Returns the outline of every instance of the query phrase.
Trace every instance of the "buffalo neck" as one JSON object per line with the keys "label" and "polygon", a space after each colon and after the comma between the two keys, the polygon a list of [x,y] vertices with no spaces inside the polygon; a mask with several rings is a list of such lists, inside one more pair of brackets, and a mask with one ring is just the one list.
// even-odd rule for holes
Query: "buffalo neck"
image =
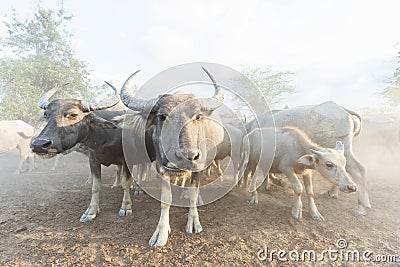
{"label": "buffalo neck", "polygon": [[87,135],[79,142],[91,149],[97,152],[101,151],[105,148],[113,145],[117,142],[121,142],[122,131],[120,128],[112,129],[106,129],[98,127],[94,127],[90,126]]}

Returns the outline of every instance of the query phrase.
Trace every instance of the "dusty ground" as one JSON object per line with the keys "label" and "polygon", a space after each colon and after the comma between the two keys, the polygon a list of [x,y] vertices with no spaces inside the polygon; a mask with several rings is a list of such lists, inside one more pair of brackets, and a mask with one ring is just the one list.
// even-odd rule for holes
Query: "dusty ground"
{"label": "dusty ground", "polygon": [[[200,218],[204,231],[197,235],[189,235],[185,233],[187,209],[172,207],[170,216],[172,232],[166,247],[153,249],[147,245],[159,219],[159,203],[146,195],[134,197],[133,217],[121,218],[117,215],[122,197],[122,189],[111,189],[113,168],[105,168],[101,198],[101,212],[95,220],[89,223],[80,223],[79,218],[89,204],[91,189],[85,182],[89,172],[86,158],[77,154],[67,156],[66,166],[53,172],[49,170],[53,160],[41,161],[36,171],[19,175],[12,174],[17,165],[17,155],[13,153],[0,155],[0,266],[187,266],[254,266],[270,264],[274,266],[310,266],[311,262],[280,262],[275,258],[272,262],[259,260],[256,253],[266,247],[270,250],[308,250],[313,249],[318,253],[330,249],[337,249],[336,241],[341,238],[348,242],[347,250],[372,251],[372,258],[377,255],[400,255],[400,182],[399,171],[392,163],[392,174],[386,174],[381,171],[369,171],[370,198],[373,208],[366,217],[356,217],[351,214],[356,202],[356,196],[340,194],[338,199],[330,199],[320,194],[329,186],[316,178],[316,202],[321,213],[325,216],[326,222],[317,222],[312,220],[309,213],[307,200],[303,198],[303,220],[299,222],[291,219],[290,213],[293,194],[289,187],[272,186],[270,190],[260,189],[259,203],[256,207],[247,203],[248,195],[242,192],[234,192],[214,203],[199,208]],[[313,265],[352,266],[361,264],[329,260],[325,253],[325,262]],[[365,266],[400,266],[400,256],[397,256],[398,263],[364,263]]]}

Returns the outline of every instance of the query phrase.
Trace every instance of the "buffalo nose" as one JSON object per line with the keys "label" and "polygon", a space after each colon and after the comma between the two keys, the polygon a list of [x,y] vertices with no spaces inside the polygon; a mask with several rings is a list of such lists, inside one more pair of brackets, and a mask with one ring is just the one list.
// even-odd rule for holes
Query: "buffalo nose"
{"label": "buffalo nose", "polygon": [[199,150],[190,150],[188,151],[178,151],[176,152],[176,156],[179,158],[185,159],[191,161],[197,161],[200,157],[201,155]]}
{"label": "buffalo nose", "polygon": [[350,184],[352,185],[347,185],[347,188],[349,192],[356,192],[358,189],[356,185],[354,184]]}
{"label": "buffalo nose", "polygon": [[33,149],[38,148],[46,148],[52,144],[52,141],[47,139],[34,139],[31,144],[31,146]]}
{"label": "buffalo nose", "polygon": [[200,157],[200,152],[198,151],[189,151],[187,157],[187,159],[191,161],[195,161],[199,159]]}

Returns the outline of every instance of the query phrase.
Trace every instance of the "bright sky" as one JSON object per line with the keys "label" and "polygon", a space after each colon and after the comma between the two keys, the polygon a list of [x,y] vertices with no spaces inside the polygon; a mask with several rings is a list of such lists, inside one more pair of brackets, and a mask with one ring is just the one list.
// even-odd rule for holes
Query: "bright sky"
{"label": "bright sky", "polygon": [[[139,86],[157,73],[178,64],[200,61],[216,62],[239,70],[241,64],[253,66],[272,66],[273,70],[294,71],[293,84],[299,93],[288,97],[284,104],[291,106],[319,103],[328,100],[333,100],[342,105],[358,110],[363,107],[384,105],[381,98],[376,93],[386,86],[385,82],[391,77],[398,64],[397,52],[400,51],[400,15],[400,1],[396,0],[389,1],[311,0],[298,1],[278,0],[260,0],[180,1],[176,0],[166,1],[96,0],[98,1],[65,0],[63,4],[66,10],[74,16],[69,28],[73,35],[73,45],[78,56],[87,62],[92,71],[92,82],[99,85],[104,80],[112,80],[116,86],[121,86],[127,77],[137,69],[143,69],[138,78]],[[1,0],[1,18],[14,7],[21,16],[31,16],[37,1],[29,0]],[[42,0],[42,7],[57,8],[56,1]]]}

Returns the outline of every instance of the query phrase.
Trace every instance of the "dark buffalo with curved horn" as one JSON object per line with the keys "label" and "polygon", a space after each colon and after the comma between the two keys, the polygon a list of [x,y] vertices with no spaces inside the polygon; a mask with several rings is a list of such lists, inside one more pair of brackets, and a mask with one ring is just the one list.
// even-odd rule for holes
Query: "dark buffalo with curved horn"
{"label": "dark buffalo with curved horn", "polygon": [[[190,176],[190,185],[188,192],[190,207],[186,229],[186,233],[200,233],[202,230],[196,205],[199,191],[199,180],[205,168],[213,161],[216,149],[210,148],[205,140],[211,140],[217,147],[224,141],[224,130],[221,124],[214,118],[210,118],[214,110],[223,104],[224,96],[223,91],[214,78],[204,67],[203,69],[214,85],[215,94],[209,99],[200,99],[191,94],[176,93],[172,94],[164,94],[149,100],[137,99],[129,90],[136,72],[127,79],[121,90],[121,101],[132,110],[149,113],[147,125],[154,126],[153,140],[156,151],[156,166],[161,179],[161,213],[158,225],[149,242],[149,246],[162,246],[166,244],[170,230],[169,217],[169,210],[172,198],[170,179],[179,176]],[[213,149],[214,153],[208,153]]]}
{"label": "dark buffalo with curved horn", "polygon": [[[129,190],[132,178],[129,170],[125,162],[122,145],[122,130],[109,120],[115,117],[124,115],[127,111],[111,111],[105,109],[115,106],[120,100],[116,88],[107,83],[108,85],[112,87],[115,93],[112,97],[107,98],[96,104],[92,104],[85,101],[74,99],[59,99],[50,101],[50,98],[62,87],[58,87],[50,90],[41,97],[38,104],[44,110],[44,116],[47,120],[47,124],[39,135],[31,141],[31,150],[42,157],[48,158],[64,152],[79,143],[90,149],[89,159],[91,174],[93,178],[91,203],[88,208],[82,216],[80,222],[86,222],[94,219],[99,211],[99,192],[101,185],[101,165],[108,166],[112,164],[117,165],[122,165],[123,171],[123,182],[124,194],[121,208],[119,212],[119,216],[127,216],[132,214],[132,203],[130,197]],[[143,149],[140,151],[139,146],[135,153],[138,155],[135,159],[138,163],[147,162],[148,157],[143,154],[147,152]],[[143,144],[144,135],[141,130],[136,132],[132,132],[139,144]],[[148,144],[147,151],[151,151],[152,144],[151,140],[145,143]]]}

